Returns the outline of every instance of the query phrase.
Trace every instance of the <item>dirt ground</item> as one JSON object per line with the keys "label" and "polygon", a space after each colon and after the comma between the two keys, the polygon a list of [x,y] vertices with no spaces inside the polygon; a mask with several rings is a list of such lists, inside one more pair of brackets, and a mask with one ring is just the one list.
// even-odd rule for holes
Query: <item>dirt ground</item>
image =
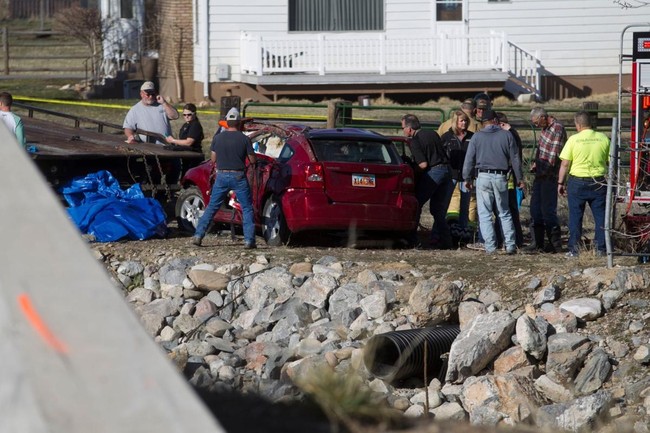
{"label": "dirt ground", "polygon": [[[539,278],[543,284],[548,284],[557,276],[567,276],[587,268],[607,268],[607,258],[595,257],[591,251],[586,251],[578,258],[566,258],[563,253],[530,255],[520,254],[509,256],[503,253],[487,256],[484,252],[462,248],[450,250],[392,248],[390,244],[381,239],[374,238],[358,239],[355,247],[347,247],[349,239],[344,234],[318,235],[313,234],[297,240],[293,246],[269,247],[258,236],[258,249],[244,251],[242,238],[240,234],[234,242],[229,232],[220,234],[213,232],[207,235],[201,248],[191,245],[189,235],[182,233],[171,224],[169,238],[140,241],[128,241],[91,245],[105,256],[121,260],[137,260],[148,263],[154,263],[174,257],[198,257],[206,262],[218,264],[239,263],[247,264],[255,262],[257,255],[264,255],[271,265],[288,265],[295,262],[306,261],[315,262],[324,256],[333,256],[341,261],[362,262],[367,268],[380,268],[396,262],[403,262],[418,269],[428,276],[433,275],[453,280],[461,280],[474,289],[489,288],[503,293],[505,297],[514,299],[533,277]],[[623,266],[633,266],[637,263],[634,257],[613,256],[614,268],[608,271],[613,275]]]}

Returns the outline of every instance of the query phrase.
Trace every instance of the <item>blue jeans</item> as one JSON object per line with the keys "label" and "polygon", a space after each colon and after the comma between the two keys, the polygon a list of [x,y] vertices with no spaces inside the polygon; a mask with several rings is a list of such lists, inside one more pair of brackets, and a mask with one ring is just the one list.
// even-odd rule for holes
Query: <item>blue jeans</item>
{"label": "blue jeans", "polygon": [[194,236],[202,239],[205,235],[207,230],[215,215],[220,208],[229,191],[234,190],[238,200],[242,206],[244,239],[247,244],[255,244],[255,234],[254,215],[249,185],[244,171],[240,172],[218,172],[211,193],[211,197],[209,203],[199,221]]}
{"label": "blue jeans", "polygon": [[557,215],[557,200],[558,196],[557,189],[557,178],[535,178],[532,188],[530,207],[531,218],[534,225],[542,225],[549,229],[560,225]]}
{"label": "blue jeans", "polygon": [[476,182],[477,198],[477,207],[479,219],[480,230],[485,242],[485,248],[487,252],[494,252],[497,248],[496,236],[492,219],[493,212],[497,214],[503,231],[504,241],[507,251],[516,249],[515,234],[515,230],[513,220],[509,208],[507,178],[505,174],[501,174],[485,173],[479,172]]}
{"label": "blue jeans", "polygon": [[595,244],[597,251],[604,252],[606,251],[604,228],[605,222],[606,194],[607,189],[605,185],[595,182],[591,179],[582,179],[569,176],[567,184],[567,188],[569,212],[569,236],[568,247],[570,252],[579,253],[580,244],[582,236],[582,225],[585,208],[588,202],[594,219],[595,227]]}
{"label": "blue jeans", "polygon": [[415,219],[419,223],[422,208],[428,200],[430,203],[430,211],[434,221],[431,234],[431,240],[440,243],[440,247],[447,248],[452,246],[451,236],[449,228],[446,221],[446,215],[453,190],[453,185],[450,168],[446,165],[439,165],[430,169],[419,178],[416,190],[416,195],[418,202],[418,211]]}
{"label": "blue jeans", "polygon": [[[508,189],[508,198],[509,208],[513,223],[515,232],[515,242],[518,248],[523,246],[523,232],[521,224],[519,209],[517,199],[517,189]],[[503,230],[499,219],[494,226],[497,245],[502,244],[504,240],[503,235]],[[484,243],[484,239],[481,236],[480,229],[479,231],[479,241]]]}

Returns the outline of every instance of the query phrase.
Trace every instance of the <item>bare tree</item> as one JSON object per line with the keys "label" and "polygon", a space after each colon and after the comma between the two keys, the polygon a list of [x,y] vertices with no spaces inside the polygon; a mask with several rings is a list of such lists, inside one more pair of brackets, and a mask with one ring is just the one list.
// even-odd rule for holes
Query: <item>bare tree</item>
{"label": "bare tree", "polygon": [[87,46],[90,52],[90,61],[93,80],[98,77],[99,63],[101,62],[103,30],[102,21],[98,10],[94,8],[85,8],[78,6],[74,6],[61,10],[55,14],[53,28],[58,31],[80,41]]}

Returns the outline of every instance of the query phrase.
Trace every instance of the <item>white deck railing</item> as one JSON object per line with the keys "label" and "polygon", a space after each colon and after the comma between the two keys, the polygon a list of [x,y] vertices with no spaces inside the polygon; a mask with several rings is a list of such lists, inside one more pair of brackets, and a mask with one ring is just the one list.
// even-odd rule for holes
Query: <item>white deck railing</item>
{"label": "white deck railing", "polygon": [[504,50],[503,37],[498,34],[483,36],[455,35],[440,35],[433,37],[388,37],[384,34],[373,36],[342,34],[331,35],[327,34],[303,35],[266,36],[243,33],[241,39],[241,48],[242,72],[255,75],[264,75],[274,73],[313,73],[323,75],[330,73],[355,73],[372,72],[382,74],[397,72],[415,72],[428,71],[445,73],[450,70],[475,70],[496,69],[503,70]]}
{"label": "white deck railing", "polygon": [[535,93],[539,98],[541,89],[541,74],[540,76],[541,63],[538,52],[532,53],[523,49],[514,43],[507,41],[508,51],[508,62],[509,66],[508,71],[510,75],[516,78],[527,86],[531,92]]}
{"label": "white deck railing", "polygon": [[503,33],[492,32],[487,35],[465,35],[443,34],[427,37],[373,35],[345,34],[327,34],[268,36],[243,32],[241,38],[241,73],[260,76],[281,73],[309,73],[323,75],[331,73],[376,73],[380,74],[406,72],[432,72],[498,70],[509,73],[534,89],[539,89],[539,61],[531,54],[509,42]]}

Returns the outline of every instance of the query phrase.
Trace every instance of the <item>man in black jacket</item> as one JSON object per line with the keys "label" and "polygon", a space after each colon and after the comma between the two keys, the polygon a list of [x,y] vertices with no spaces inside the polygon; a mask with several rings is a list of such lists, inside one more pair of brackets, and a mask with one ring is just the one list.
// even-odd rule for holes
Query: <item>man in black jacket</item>
{"label": "man in black jacket", "polygon": [[[452,244],[450,231],[446,221],[446,213],[453,190],[453,185],[451,173],[446,154],[444,151],[440,137],[435,131],[422,129],[418,118],[412,114],[406,114],[401,118],[402,128],[405,135],[411,138],[411,148],[416,167],[416,194],[419,206],[416,219],[419,225],[422,206],[428,201],[430,202],[430,211],[433,217],[434,221],[431,233],[430,244],[433,248],[446,249],[451,248]],[[417,245],[417,227],[412,239]]]}

